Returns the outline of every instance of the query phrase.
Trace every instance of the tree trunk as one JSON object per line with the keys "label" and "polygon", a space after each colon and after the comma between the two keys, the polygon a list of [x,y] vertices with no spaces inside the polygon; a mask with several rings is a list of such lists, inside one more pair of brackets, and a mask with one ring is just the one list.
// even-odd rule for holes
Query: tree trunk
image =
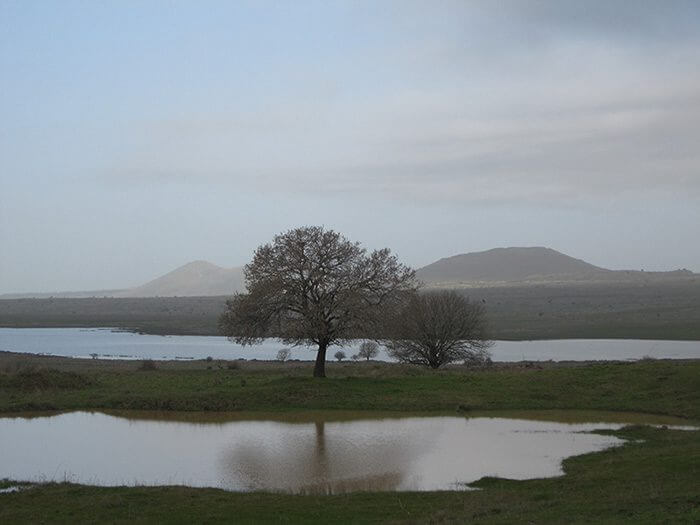
{"label": "tree trunk", "polygon": [[319,347],[317,353],[314,370],[313,377],[326,377],[325,372],[325,363],[326,357],[327,343],[319,343]]}

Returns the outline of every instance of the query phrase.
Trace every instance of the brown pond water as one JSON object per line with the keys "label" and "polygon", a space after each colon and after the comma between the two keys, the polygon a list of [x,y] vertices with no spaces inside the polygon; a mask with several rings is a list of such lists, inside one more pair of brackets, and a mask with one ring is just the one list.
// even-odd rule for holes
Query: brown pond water
{"label": "brown pond water", "polygon": [[179,415],[168,414],[169,419],[159,419],[159,413],[112,414],[73,412],[47,416],[0,418],[0,477],[25,481],[66,481],[97,485],[180,485],[221,488],[236,491],[280,491],[298,493],[336,493],[359,490],[387,491],[464,489],[465,485],[486,476],[523,479],[562,475],[561,462],[566,457],[600,450],[625,443],[617,437],[586,433],[595,429],[621,427],[612,415],[578,415],[573,423],[506,417],[401,417],[324,413],[276,415],[274,419],[226,419],[226,415],[218,415],[219,420],[197,419],[197,414],[182,414],[183,421],[175,420]]}

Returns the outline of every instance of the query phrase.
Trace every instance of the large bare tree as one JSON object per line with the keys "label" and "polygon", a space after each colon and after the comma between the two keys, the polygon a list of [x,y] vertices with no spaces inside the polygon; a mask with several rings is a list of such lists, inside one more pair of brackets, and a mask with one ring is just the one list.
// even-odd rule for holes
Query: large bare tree
{"label": "large bare tree", "polygon": [[402,362],[425,365],[436,368],[444,364],[462,360],[468,361],[488,359],[489,355],[486,349],[492,345],[487,336],[485,310],[481,304],[472,302],[456,292],[443,290],[414,294],[392,324],[391,336],[385,343],[391,356]]}
{"label": "large bare tree", "polygon": [[397,261],[388,249],[376,250],[368,254],[359,244],[348,240],[337,232],[319,227],[301,227],[276,236],[272,243],[262,245],[256,250],[252,262],[245,266],[245,280],[248,293],[238,294],[228,301],[226,309],[220,320],[220,330],[239,344],[256,344],[266,337],[276,337],[291,345],[314,345],[318,348],[314,371],[314,377],[325,377],[325,363],[327,347],[336,344],[342,345],[352,338],[361,337],[368,333],[379,333],[383,316],[399,307],[416,289],[415,272]]}

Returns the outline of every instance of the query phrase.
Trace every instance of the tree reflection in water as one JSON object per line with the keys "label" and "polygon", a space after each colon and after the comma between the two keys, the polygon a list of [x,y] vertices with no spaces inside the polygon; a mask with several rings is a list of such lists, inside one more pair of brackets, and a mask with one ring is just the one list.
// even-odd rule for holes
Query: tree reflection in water
{"label": "tree reflection in water", "polygon": [[[302,429],[297,432],[286,432],[281,441],[272,446],[248,441],[237,444],[227,455],[228,474],[233,484],[243,484],[247,490],[266,490],[313,494],[333,494],[357,491],[384,491],[397,490],[407,478],[412,460],[429,446],[430,436],[423,433],[417,434],[398,432],[378,436],[369,426],[358,431],[357,426],[363,422],[345,423],[327,423],[317,419],[313,424],[300,425]],[[331,427],[332,431],[328,433],[326,426]]]}

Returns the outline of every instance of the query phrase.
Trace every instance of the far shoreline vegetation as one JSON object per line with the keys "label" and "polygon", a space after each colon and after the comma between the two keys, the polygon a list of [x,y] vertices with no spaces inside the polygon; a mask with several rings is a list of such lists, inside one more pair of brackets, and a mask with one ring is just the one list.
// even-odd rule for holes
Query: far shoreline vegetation
{"label": "far shoreline vegetation", "polygon": [[[492,338],[498,340],[579,339],[623,339],[700,340],[700,282],[681,283],[653,283],[642,286],[623,284],[489,287],[458,290],[474,300],[485,302]],[[97,298],[33,298],[0,300],[0,327],[12,328],[109,327],[156,335],[220,335],[217,322],[229,296],[204,296],[200,297]]]}

